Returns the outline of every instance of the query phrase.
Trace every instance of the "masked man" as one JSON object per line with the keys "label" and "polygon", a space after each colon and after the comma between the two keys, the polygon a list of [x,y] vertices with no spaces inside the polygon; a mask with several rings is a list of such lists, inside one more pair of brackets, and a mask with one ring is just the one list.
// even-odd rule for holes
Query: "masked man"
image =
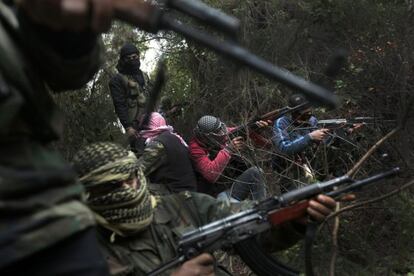
{"label": "masked man", "polygon": [[[229,200],[233,202],[237,202],[250,197],[254,200],[264,199],[265,195],[265,185],[260,168],[247,166],[241,151],[245,148],[245,142],[243,137],[238,137],[230,138],[229,133],[234,128],[229,128],[216,117],[207,115],[200,118],[194,131],[195,136],[189,143],[190,149],[190,153],[194,166],[200,176],[198,191],[217,197],[224,200]],[[258,124],[263,127],[267,126],[267,122],[259,121]],[[250,135],[253,138],[254,133]]]}
{"label": "masked man", "polygon": [[[331,130],[324,128],[318,128],[318,121],[316,117],[312,115],[312,107],[307,108],[293,113],[289,116],[282,116],[274,123],[272,140],[275,147],[276,151],[273,161],[273,166],[282,177],[280,184],[281,192],[285,192],[302,186],[317,180],[314,169],[311,166],[317,162],[309,162],[313,158],[312,147],[319,144],[331,145],[335,140]],[[289,99],[289,105],[292,107],[306,103],[306,99],[299,94],[294,94]],[[344,131],[349,134],[362,126],[359,123]]]}
{"label": "masked man", "polygon": [[[317,119],[313,116],[311,107],[292,113],[291,117],[287,116],[283,116],[276,120],[273,127],[273,136],[272,140],[276,149],[276,155],[273,160],[273,165],[279,173],[283,173],[280,185],[281,192],[285,192],[299,187],[315,180],[315,176],[305,152],[310,149],[313,144],[318,143],[324,140],[328,133],[328,129],[317,129],[313,131],[309,130],[298,130],[294,129],[304,126],[309,127],[315,127],[317,124]],[[306,99],[298,93],[289,97],[289,106],[293,107],[305,103]]]}
{"label": "masked man", "polygon": [[[186,192],[154,198],[147,189],[147,182],[141,170],[134,154],[117,145],[110,143],[97,143],[85,147],[76,154],[73,161],[74,167],[86,189],[87,203],[94,212],[99,226],[99,238],[112,275],[144,275],[177,256],[177,243],[180,236],[185,232],[196,228],[226,216],[241,209],[250,207],[252,202],[231,205],[226,201],[218,201],[208,195]],[[165,273],[165,275],[224,275],[229,275],[225,270],[214,265],[212,257],[208,254],[204,254]],[[296,242],[301,237],[299,224],[303,222],[287,223],[273,229],[266,243],[270,244],[279,249],[285,248]],[[308,212],[314,219],[320,221],[330,214],[336,203],[332,198],[321,195],[315,200],[311,200]]]}
{"label": "masked man", "polygon": [[149,85],[150,85],[148,76],[140,70],[140,54],[137,48],[132,43],[127,43],[120,49],[120,55],[117,67],[118,72],[110,81],[109,85],[114,106],[117,115],[128,136],[128,139],[132,148],[135,148],[134,141],[138,134],[138,125],[137,120],[142,114],[144,106],[149,93]]}

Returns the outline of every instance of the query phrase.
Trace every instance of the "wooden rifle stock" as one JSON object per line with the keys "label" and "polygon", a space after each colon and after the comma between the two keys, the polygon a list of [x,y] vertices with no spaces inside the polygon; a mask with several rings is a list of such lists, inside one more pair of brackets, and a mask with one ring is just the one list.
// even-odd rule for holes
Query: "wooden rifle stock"
{"label": "wooden rifle stock", "polygon": [[293,107],[289,107],[289,106],[279,109],[271,111],[257,118],[256,121],[261,120],[271,120],[273,121],[289,113],[292,113],[310,107],[310,105],[307,101],[303,103]]}
{"label": "wooden rifle stock", "polygon": [[278,210],[272,213],[269,213],[268,218],[268,219],[272,225],[277,225],[297,219],[298,219],[305,216],[307,212],[307,209],[309,205],[309,200],[305,200],[296,204]]}
{"label": "wooden rifle stock", "polygon": [[[290,221],[303,217],[306,213],[309,206],[309,200],[303,200],[292,205],[278,209],[273,212],[269,212],[268,217],[269,222],[273,225],[278,225]],[[386,178],[394,176],[400,172],[400,168],[396,167],[388,171],[360,180],[356,181],[352,181],[352,183],[347,186],[336,189],[325,193],[325,195],[336,198],[347,193],[357,191],[365,186],[369,184],[380,180]]]}
{"label": "wooden rifle stock", "polygon": [[229,132],[230,139],[232,139],[239,136],[245,137],[247,132],[246,130],[249,129],[250,131],[254,131],[258,129],[257,122],[260,121],[271,121],[273,122],[279,118],[289,113],[290,113],[304,109],[308,108],[310,103],[306,102],[299,105],[293,107],[289,107],[289,106],[271,111],[260,116],[258,116],[251,120],[245,125],[240,125],[236,127],[236,128]]}

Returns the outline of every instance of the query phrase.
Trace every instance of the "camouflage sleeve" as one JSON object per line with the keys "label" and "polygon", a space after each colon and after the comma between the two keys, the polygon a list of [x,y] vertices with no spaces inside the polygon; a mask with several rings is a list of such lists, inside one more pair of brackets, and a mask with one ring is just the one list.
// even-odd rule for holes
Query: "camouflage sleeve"
{"label": "camouflage sleeve", "polygon": [[218,200],[206,194],[200,193],[192,193],[193,202],[200,218],[202,218],[204,224],[206,224],[220,219],[243,210],[248,209],[252,206],[253,202],[251,201],[245,201],[238,203],[229,203],[228,201],[224,201]]}
{"label": "camouflage sleeve", "polygon": [[167,157],[166,153],[165,148],[162,143],[161,143],[157,141],[153,141],[147,145],[144,150],[144,152],[138,161],[141,169],[147,177],[149,175],[156,170],[163,164],[166,162]]}
{"label": "camouflage sleeve", "polygon": [[[254,202],[250,201],[245,201],[238,203],[229,203],[226,201],[220,201],[208,195],[197,193],[193,193],[193,201],[198,211],[201,218],[204,219],[203,224],[206,224],[220,219],[235,213],[251,208]],[[278,251],[286,249],[292,246],[301,239],[303,238],[304,228],[303,226],[295,223],[288,223],[276,226],[260,235],[259,238],[265,249],[270,252]]]}

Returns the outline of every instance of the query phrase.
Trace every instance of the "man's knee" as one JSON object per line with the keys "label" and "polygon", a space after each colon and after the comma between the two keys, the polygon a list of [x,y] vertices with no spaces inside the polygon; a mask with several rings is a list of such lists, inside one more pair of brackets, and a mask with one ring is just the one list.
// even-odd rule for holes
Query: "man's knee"
{"label": "man's knee", "polygon": [[251,167],[246,170],[246,174],[247,173],[251,175],[260,175],[261,171],[262,170],[258,167],[254,166],[255,167]]}
{"label": "man's knee", "polygon": [[257,182],[261,183],[263,178],[262,176],[263,174],[263,170],[260,168],[256,166],[252,167],[251,167],[244,172],[247,174],[253,179]]}

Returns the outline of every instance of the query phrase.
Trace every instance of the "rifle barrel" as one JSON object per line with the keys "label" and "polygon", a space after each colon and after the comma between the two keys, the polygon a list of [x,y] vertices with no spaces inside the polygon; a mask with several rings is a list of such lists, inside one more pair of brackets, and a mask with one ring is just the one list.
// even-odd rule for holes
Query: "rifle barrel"
{"label": "rifle barrel", "polygon": [[305,108],[310,105],[307,102],[293,107],[286,107],[279,109],[274,110],[267,113],[247,122],[247,124],[237,126],[236,128],[229,132],[230,139],[232,139],[238,136],[243,136],[246,132],[246,128],[248,128],[253,131],[257,129],[258,127],[255,122],[262,120],[266,121],[269,120],[274,121],[283,116],[289,113],[297,111]]}
{"label": "rifle barrel", "polygon": [[388,178],[397,175],[400,171],[400,167],[396,167],[392,169],[383,173],[378,174],[362,180],[356,181],[344,188],[329,192],[329,193],[325,194],[332,197],[336,197],[342,194],[357,190],[367,185],[377,181],[381,179]]}
{"label": "rifle barrel", "polygon": [[173,8],[191,16],[199,20],[204,23],[212,26],[221,31],[225,32],[233,37],[237,37],[240,25],[240,21],[236,18],[228,15],[203,3],[203,2],[195,0],[168,0],[167,5]]}
{"label": "rifle barrel", "polygon": [[312,184],[292,191],[286,193],[280,196],[279,199],[282,207],[287,206],[292,202],[300,200],[306,199],[313,195],[325,192],[326,191],[332,189],[337,186],[346,183],[353,181],[349,176],[345,175],[344,176],[338,177],[324,182]]}
{"label": "rifle barrel", "polygon": [[261,116],[260,116],[258,120],[268,120],[270,119],[275,120],[289,113],[290,113],[303,109],[307,108],[310,105],[308,104],[310,103],[307,102],[303,103],[293,107],[289,107],[289,106],[274,110],[267,113]]}
{"label": "rifle barrel", "polygon": [[125,0],[121,1],[113,1],[115,8],[115,17],[128,23],[150,32],[155,33],[162,29],[171,30],[185,37],[203,45],[232,60],[249,67],[264,75],[306,95],[311,100],[334,109],[338,104],[338,98],[331,92],[324,88],[295,75],[287,70],[278,67],[257,56],[246,49],[238,45],[237,43],[224,40],[220,40],[213,36],[191,27],[183,24],[179,21],[169,16],[162,10],[158,7],[142,0]]}
{"label": "rifle barrel", "polygon": [[310,99],[323,105],[334,108],[338,105],[338,101],[335,95],[331,92],[324,88],[295,75],[289,71],[278,67],[267,61],[257,56],[246,49],[233,42],[224,40],[219,40],[212,36],[201,31],[185,25],[165,14],[162,18],[162,26],[166,29],[174,31],[182,35],[186,38],[193,40],[217,52],[218,53],[235,61],[242,65],[247,66],[264,75],[271,79],[275,80],[295,90],[299,90]]}

